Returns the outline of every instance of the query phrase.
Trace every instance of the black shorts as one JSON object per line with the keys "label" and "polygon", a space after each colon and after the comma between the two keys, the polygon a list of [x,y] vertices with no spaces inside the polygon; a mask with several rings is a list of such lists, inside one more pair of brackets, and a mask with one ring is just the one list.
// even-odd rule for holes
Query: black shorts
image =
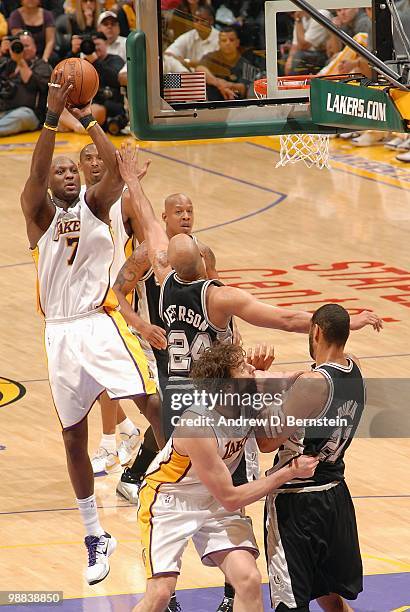
{"label": "black shorts", "polygon": [[347,599],[355,599],[362,590],[363,574],[354,507],[347,485],[343,482],[325,491],[304,492],[274,493],[268,496],[265,506],[265,547],[268,569],[272,608],[276,608],[280,603],[284,604],[290,609],[308,607],[310,601],[330,593],[336,593]]}
{"label": "black shorts", "polygon": [[190,395],[194,389],[192,378],[172,377],[168,379],[168,380],[163,393],[162,402],[162,422],[165,439],[168,440],[171,436],[178,419],[187,408],[184,398],[185,397],[188,402]]}

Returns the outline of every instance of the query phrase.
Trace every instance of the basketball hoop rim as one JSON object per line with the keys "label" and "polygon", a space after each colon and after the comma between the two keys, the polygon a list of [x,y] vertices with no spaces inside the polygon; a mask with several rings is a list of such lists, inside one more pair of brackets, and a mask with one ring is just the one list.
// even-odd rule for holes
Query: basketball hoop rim
{"label": "basketball hoop rim", "polygon": [[[277,76],[278,89],[283,90],[310,89],[310,81],[317,75],[293,75],[291,76]],[[263,78],[254,81],[254,88],[255,94],[263,97],[267,97],[267,78]]]}

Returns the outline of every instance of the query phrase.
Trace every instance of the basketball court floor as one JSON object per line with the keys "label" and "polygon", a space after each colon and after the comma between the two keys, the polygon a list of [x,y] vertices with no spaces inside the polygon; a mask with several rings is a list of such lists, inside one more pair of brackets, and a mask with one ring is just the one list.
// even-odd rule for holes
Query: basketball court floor
{"label": "basketball court floor", "polygon": [[[384,320],[384,330],[379,334],[368,328],[352,334],[347,348],[360,357],[365,376],[405,380],[410,370],[410,251],[407,245],[410,227],[410,169],[394,161],[394,154],[380,148],[356,149],[342,141],[332,141],[332,171],[311,169],[299,165],[276,170],[278,139],[264,138],[191,142],[141,143],[142,157],[154,160],[143,185],[159,213],[165,196],[178,191],[190,195],[195,207],[195,231],[217,253],[217,266],[225,282],[248,290],[269,304],[312,311],[325,302],[338,302],[351,310],[373,308]],[[19,196],[28,172],[36,135],[22,135],[0,141],[1,222],[0,227],[0,280],[2,303],[0,322],[0,591],[63,591],[64,603],[55,608],[62,611],[128,611],[145,589],[136,517],[136,508],[115,496],[120,469],[96,480],[96,493],[104,528],[116,536],[120,545],[111,560],[111,573],[102,583],[90,588],[81,577],[86,558],[81,525],[67,473],[58,422],[50,396],[42,337],[42,320],[35,312],[35,270],[28,248]],[[365,591],[353,607],[356,612],[410,611],[409,439],[359,439],[354,441],[347,455],[347,478],[356,508],[365,573]],[[184,612],[213,612],[222,597],[222,577],[218,570],[203,567],[191,545],[185,554],[178,596]],[[275,344],[276,361],[273,367],[292,369],[309,368],[307,336],[262,330],[239,324],[246,346],[261,341]],[[88,138],[58,133],[56,151],[77,157]],[[89,418],[90,452],[96,448],[102,430],[97,406]],[[263,501],[249,508],[261,550]],[[125,410],[143,426],[134,406],[124,401]],[[21,606],[21,610],[49,610],[51,606]],[[258,563],[266,583],[263,553]],[[263,466],[268,467],[272,457],[264,456]],[[270,609],[265,584],[265,608]]]}

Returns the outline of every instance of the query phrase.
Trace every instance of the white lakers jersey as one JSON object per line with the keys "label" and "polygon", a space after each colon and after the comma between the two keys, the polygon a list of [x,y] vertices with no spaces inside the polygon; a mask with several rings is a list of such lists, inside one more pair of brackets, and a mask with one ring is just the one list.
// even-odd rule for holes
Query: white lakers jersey
{"label": "white lakers jersey", "polygon": [[[199,478],[192,465],[188,456],[181,455],[174,450],[173,439],[178,436],[178,424],[175,435],[171,436],[164,448],[159,452],[147,470],[144,481],[153,488],[164,493],[173,493],[177,492],[189,495],[208,495],[209,491]],[[236,432],[234,427],[226,423],[222,414],[215,410],[211,412],[202,407],[190,407],[188,412],[198,416],[198,423],[205,417],[212,415],[213,423],[211,427],[216,439],[218,453],[232,475],[240,463],[251,428],[246,430],[242,425]],[[196,435],[202,425],[197,424]]]}
{"label": "white lakers jersey", "polygon": [[[109,214],[112,237],[114,242],[114,258],[110,270],[110,283],[112,287],[115,282],[119,272],[126,260],[132,253],[133,248],[132,239],[127,233],[124,224],[122,214],[122,196],[111,206]],[[80,192],[80,197],[84,194],[87,186],[83,185]]]}
{"label": "white lakers jersey", "polygon": [[86,204],[83,193],[78,203],[67,211],[56,206],[55,215],[48,229],[40,239],[33,253],[37,269],[38,278],[37,282],[39,307],[48,321],[86,314],[103,306],[113,308],[117,306],[117,301],[110,287],[110,268],[114,259],[114,243],[109,226],[94,215]]}

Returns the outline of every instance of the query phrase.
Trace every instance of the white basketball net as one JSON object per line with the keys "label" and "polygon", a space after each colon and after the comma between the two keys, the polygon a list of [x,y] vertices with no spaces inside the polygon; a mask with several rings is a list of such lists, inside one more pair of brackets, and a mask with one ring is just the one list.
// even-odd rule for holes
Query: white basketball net
{"label": "white basketball net", "polygon": [[[276,165],[278,167],[303,161],[308,168],[315,166],[320,169],[326,168],[330,170],[329,157],[329,153],[330,139],[328,134],[301,134],[293,133],[286,135],[280,135],[280,159]],[[257,91],[255,86],[255,96],[260,99],[267,97],[261,91]]]}
{"label": "white basketball net", "polygon": [[320,169],[326,168],[330,169],[329,160],[329,146],[330,142],[329,135],[315,134],[302,134],[294,133],[280,136],[280,159],[276,165],[276,167],[284,166],[303,161],[308,168],[315,166]]}

